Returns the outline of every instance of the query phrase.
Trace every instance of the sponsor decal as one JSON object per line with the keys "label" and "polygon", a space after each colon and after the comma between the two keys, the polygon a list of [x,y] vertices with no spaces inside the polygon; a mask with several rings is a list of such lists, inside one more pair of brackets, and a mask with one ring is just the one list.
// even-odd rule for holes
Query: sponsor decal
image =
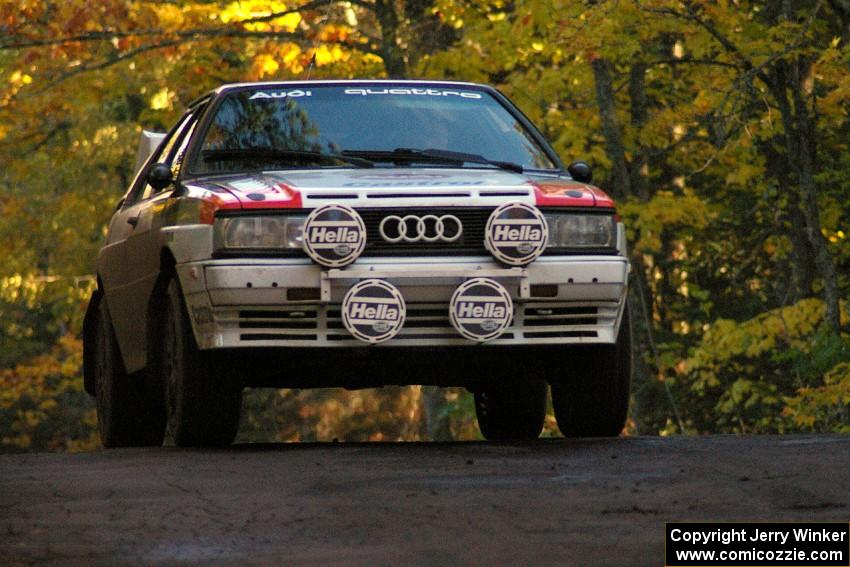
{"label": "sponsor decal", "polygon": [[450,322],[463,337],[478,342],[485,342],[499,337],[511,323],[513,315],[513,304],[510,294],[501,284],[494,280],[487,278],[475,278],[465,282],[454,291],[450,303]]}
{"label": "sponsor decal", "polygon": [[404,323],[406,312],[405,302],[399,290],[391,284],[385,281],[377,279],[369,279],[360,282],[352,287],[346,294],[341,307],[343,323],[346,329],[356,338],[367,343],[374,344],[386,341],[396,336],[401,329]]}
{"label": "sponsor decal", "polygon": [[457,97],[469,99],[483,99],[482,94],[476,92],[427,88],[403,88],[397,87],[395,88],[348,88],[344,90],[344,94],[364,96],[373,95],[397,95],[420,96],[451,97]]}
{"label": "sponsor decal", "polygon": [[477,186],[485,184],[481,181],[397,181],[395,182],[352,182],[340,184],[344,187],[382,188],[401,187],[442,187],[448,185],[452,187],[469,186]]}
{"label": "sponsor decal", "polygon": [[294,98],[308,97],[312,96],[312,92],[309,90],[294,90],[290,91],[278,91],[268,92],[260,91],[253,94],[248,100],[263,99],[271,99]]}
{"label": "sponsor decal", "polygon": [[535,260],[544,250],[548,241],[548,227],[545,217],[536,207],[522,203],[512,202],[501,206],[494,210],[488,220],[485,230],[485,247],[497,260],[505,264],[515,266],[523,266]]}
{"label": "sponsor decal", "polygon": [[313,210],[305,221],[304,230],[303,246],[306,253],[316,262],[327,267],[336,268],[345,266],[356,260],[363,251],[366,243],[366,230],[364,222],[358,213],[349,207],[342,205],[330,204]]}
{"label": "sponsor decal", "polygon": [[363,173],[353,172],[347,176],[359,179],[382,180],[421,180],[444,179],[451,175],[438,173],[404,173],[394,171],[382,173]]}
{"label": "sponsor decal", "polygon": [[460,220],[455,215],[425,215],[420,217],[415,215],[408,215],[403,217],[392,215],[384,218],[379,225],[379,233],[386,242],[395,243],[403,241],[408,243],[419,242],[433,242],[440,241],[449,243],[457,240],[462,236],[463,228]]}
{"label": "sponsor decal", "polygon": [[243,180],[232,181],[228,184],[235,190],[246,193],[263,192],[273,191],[275,187],[259,179],[247,179]]}

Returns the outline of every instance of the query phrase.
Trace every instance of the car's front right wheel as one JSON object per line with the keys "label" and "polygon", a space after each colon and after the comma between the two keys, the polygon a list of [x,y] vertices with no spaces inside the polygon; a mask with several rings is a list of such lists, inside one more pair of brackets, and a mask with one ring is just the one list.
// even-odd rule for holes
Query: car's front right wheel
{"label": "car's front right wheel", "polygon": [[172,278],[165,287],[164,299],[159,319],[160,331],[153,339],[156,352],[155,369],[164,386],[167,415],[167,434],[177,446],[223,446],[231,443],[237,432],[240,413],[242,385],[234,365],[217,353],[202,352],[197,347],[178,281]]}
{"label": "car's front right wheel", "polygon": [[159,391],[152,388],[145,373],[127,374],[119,349],[106,299],[102,297],[97,307],[97,316],[93,339],[95,358],[93,367],[94,373],[98,428],[102,444],[106,448],[162,445],[164,431],[164,418]]}

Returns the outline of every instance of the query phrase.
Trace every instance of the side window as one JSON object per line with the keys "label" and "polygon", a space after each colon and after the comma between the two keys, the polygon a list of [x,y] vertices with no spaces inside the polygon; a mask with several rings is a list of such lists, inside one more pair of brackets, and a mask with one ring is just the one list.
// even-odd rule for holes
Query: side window
{"label": "side window", "polygon": [[[173,158],[178,153],[174,150],[182,147],[184,151],[195,124],[198,113],[194,112],[183,117],[178,124],[159,146],[150,164],[157,163],[174,164]],[[127,205],[149,198],[158,192],[145,181],[144,169],[135,181],[134,187],[127,201]]]}

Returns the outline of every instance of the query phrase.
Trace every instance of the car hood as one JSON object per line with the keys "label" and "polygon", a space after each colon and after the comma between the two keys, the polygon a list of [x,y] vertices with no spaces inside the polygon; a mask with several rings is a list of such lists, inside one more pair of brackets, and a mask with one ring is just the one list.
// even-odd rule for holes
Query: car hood
{"label": "car hood", "polygon": [[595,207],[612,207],[613,203],[604,192],[593,186],[559,177],[517,173],[500,170],[459,168],[450,169],[397,167],[366,169],[321,169],[257,173],[245,175],[196,179],[186,184],[220,194],[225,191],[238,201],[238,208],[314,208],[330,202],[345,204],[355,207],[458,206],[497,206],[505,202],[518,201],[542,206]]}

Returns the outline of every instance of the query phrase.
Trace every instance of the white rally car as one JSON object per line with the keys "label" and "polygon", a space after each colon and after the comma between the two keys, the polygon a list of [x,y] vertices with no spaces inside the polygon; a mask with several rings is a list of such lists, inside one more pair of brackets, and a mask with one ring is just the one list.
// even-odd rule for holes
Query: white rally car
{"label": "white rally car", "polygon": [[626,302],[628,264],[624,232],[610,197],[590,183],[590,167],[579,161],[567,167],[523,114],[495,89],[477,84],[421,81],[321,81],[224,85],[194,102],[166,136],[143,138],[139,172],[117,207],[97,262],[98,284],[85,317],[85,387],[96,398],[100,432],[104,446],[159,445],[167,428],[178,446],[230,444],[236,433],[243,387],[368,387],[413,384],[466,387],[474,393],[479,426],[487,439],[531,439],[542,431],[549,385],[559,428],[567,436],[609,436],[619,434],[627,416],[631,367],[631,339]]}

